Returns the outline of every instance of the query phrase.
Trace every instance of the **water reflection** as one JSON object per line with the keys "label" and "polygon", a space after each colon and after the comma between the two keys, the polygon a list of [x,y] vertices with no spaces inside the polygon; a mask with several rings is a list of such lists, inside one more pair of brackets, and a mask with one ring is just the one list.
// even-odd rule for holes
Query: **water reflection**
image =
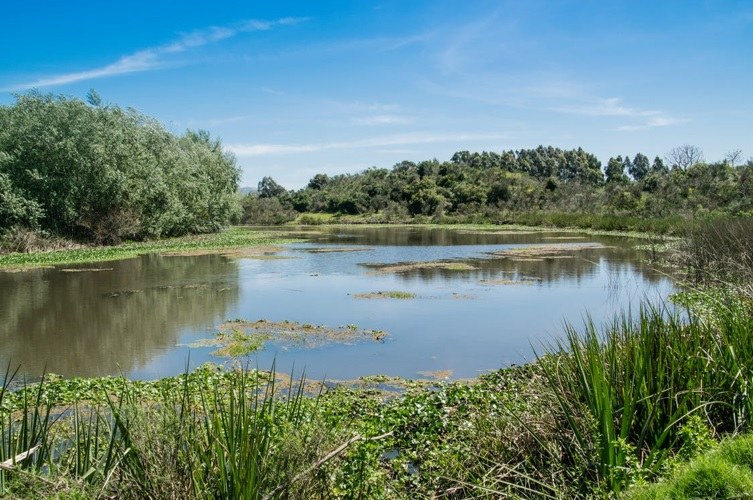
{"label": "water reflection", "polygon": [[101,271],[86,271],[43,269],[17,273],[0,273],[0,362],[4,365],[10,360],[14,365],[20,363],[25,374],[38,375],[44,370],[64,375],[100,375],[120,372],[127,373],[146,364],[160,351],[174,348],[183,328],[209,328],[238,301],[237,263],[219,256],[179,257],[152,256],[96,265]]}
{"label": "water reflection", "polygon": [[[142,379],[178,374],[184,369],[191,340],[211,336],[215,326],[229,319],[292,321],[335,327],[350,324],[389,332],[386,342],[327,345],[308,350],[273,344],[253,357],[265,368],[275,360],[281,371],[305,368],[310,377],[341,379],[379,373],[415,378],[421,372],[450,369],[457,378],[531,359],[531,346],[560,333],[563,319],[577,323],[588,312],[598,324],[646,297],[664,297],[673,290],[672,281],[642,260],[633,240],[555,232],[478,231],[400,226],[306,229],[307,242],[288,246],[281,256],[294,258],[269,260],[231,259],[217,255],[173,257],[155,255],[69,270],[46,269],[17,273],[0,273],[0,363],[21,363],[25,373],[38,374],[44,369],[65,375],[95,375],[123,373]],[[561,244],[596,243],[600,248],[585,248],[556,256],[499,257],[492,253],[532,245]],[[401,273],[381,273],[363,263],[438,262],[463,262],[473,267],[469,270],[423,268]],[[358,300],[354,294],[396,289],[416,294],[413,300]],[[224,361],[212,356],[213,348],[190,349],[191,363]],[[360,251],[310,252],[311,248]]]}

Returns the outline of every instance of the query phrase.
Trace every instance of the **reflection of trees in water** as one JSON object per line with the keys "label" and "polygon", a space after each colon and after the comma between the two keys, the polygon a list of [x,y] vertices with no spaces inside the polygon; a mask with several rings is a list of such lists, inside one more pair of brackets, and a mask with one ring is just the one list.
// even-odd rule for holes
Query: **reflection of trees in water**
{"label": "reflection of trees in water", "polygon": [[152,255],[136,259],[99,264],[113,271],[87,272],[62,272],[51,268],[18,273],[0,273],[0,354],[1,362],[21,363],[23,372],[38,375],[43,369],[64,375],[99,375],[121,372],[126,373],[149,362],[156,351],[175,346],[182,328],[201,326],[222,315],[239,300],[238,264],[223,257],[214,255],[196,257],[167,257]]}
{"label": "reflection of trees in water", "polygon": [[420,279],[427,282],[438,278],[447,279],[456,279],[464,277],[481,280],[506,279],[514,280],[533,279],[542,284],[549,285],[567,282],[581,283],[585,279],[593,279],[599,272],[602,264],[607,276],[606,287],[619,285],[611,280],[617,277],[638,275],[649,284],[656,285],[667,279],[666,275],[657,270],[649,264],[640,260],[639,251],[628,247],[609,247],[574,251],[567,257],[536,257],[502,258],[491,256],[487,258],[464,261],[476,268],[472,271],[456,271],[438,268],[420,268],[397,275],[406,280]]}
{"label": "reflection of trees in water", "polygon": [[330,232],[312,236],[311,240],[318,243],[349,243],[362,245],[409,246],[434,246],[467,245],[520,244],[543,243],[549,237],[560,233],[527,233],[513,234],[500,228],[505,234],[496,234],[492,231],[488,232],[439,228],[403,227],[390,227],[356,228],[339,229],[329,229]]}
{"label": "reflection of trees in water", "polygon": [[325,233],[313,236],[312,240],[321,243],[342,243],[372,246],[495,245],[529,245],[556,244],[565,242],[592,241],[601,243],[610,248],[574,251],[571,258],[545,258],[540,261],[501,259],[472,260],[468,262],[479,270],[471,272],[461,272],[437,268],[416,269],[400,275],[405,279],[418,279],[429,281],[438,278],[449,279],[467,276],[479,279],[490,279],[499,278],[499,272],[508,273],[514,277],[528,277],[540,279],[542,283],[551,284],[573,279],[578,281],[595,276],[602,258],[610,273],[636,273],[653,286],[668,278],[666,274],[659,272],[654,265],[646,262],[641,250],[637,250],[632,246],[636,241],[622,237],[608,236],[588,236],[585,241],[579,233],[522,231],[517,235],[501,226],[495,235],[495,231],[488,232],[447,228],[394,227],[330,229]]}

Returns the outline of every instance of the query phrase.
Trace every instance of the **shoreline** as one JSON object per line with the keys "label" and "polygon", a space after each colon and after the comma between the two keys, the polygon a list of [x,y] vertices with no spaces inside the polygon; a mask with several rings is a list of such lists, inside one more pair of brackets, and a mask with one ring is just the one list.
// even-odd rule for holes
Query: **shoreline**
{"label": "shoreline", "polygon": [[278,245],[301,241],[284,232],[285,229],[301,229],[343,227],[357,225],[361,227],[416,227],[436,229],[471,230],[482,232],[493,232],[503,228],[507,231],[526,231],[576,233],[598,236],[609,236],[651,240],[659,239],[662,244],[680,239],[680,237],[632,231],[598,230],[572,227],[530,226],[518,224],[496,224],[492,223],[474,224],[461,223],[453,224],[418,223],[381,224],[337,222],[311,225],[291,224],[276,226],[259,226],[243,225],[233,226],[218,233],[203,234],[141,242],[132,242],[114,246],[88,246],[81,248],[23,253],[0,253],[0,272],[17,272],[60,265],[84,264],[128,259],[151,253],[166,254],[186,254],[202,252],[215,253],[246,247],[260,247]]}

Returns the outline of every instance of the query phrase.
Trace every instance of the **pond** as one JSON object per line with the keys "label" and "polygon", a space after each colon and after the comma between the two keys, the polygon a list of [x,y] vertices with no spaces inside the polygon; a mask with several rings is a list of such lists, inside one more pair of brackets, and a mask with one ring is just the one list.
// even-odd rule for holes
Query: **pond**
{"label": "pond", "polygon": [[642,259],[639,240],[550,231],[477,230],[429,227],[335,227],[280,230],[305,240],[262,252],[194,255],[151,255],[114,262],[0,273],[0,366],[21,364],[21,372],[36,377],[44,370],[66,376],[94,376],[120,373],[139,380],[174,375],[205,362],[228,362],[211,343],[218,331],[264,332],[263,347],[249,356],[251,364],[288,372],[305,370],[308,378],[342,380],[377,374],[415,378],[427,377],[464,378],[532,359],[534,351],[562,336],[564,321],[579,326],[587,314],[600,325],[631,307],[634,312],[642,300],[662,301],[675,289],[672,280]]}

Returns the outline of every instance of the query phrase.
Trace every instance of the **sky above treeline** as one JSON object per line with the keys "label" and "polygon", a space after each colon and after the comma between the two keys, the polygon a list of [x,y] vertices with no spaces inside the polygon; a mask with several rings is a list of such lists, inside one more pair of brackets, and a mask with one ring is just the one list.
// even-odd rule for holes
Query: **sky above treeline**
{"label": "sky above treeline", "polygon": [[302,187],[315,173],[354,173],[373,166],[388,168],[403,160],[449,159],[455,150],[499,151],[549,145],[565,148],[583,147],[606,163],[610,156],[643,153],[654,158],[681,144],[699,145],[709,161],[721,160],[727,152],[740,149],[747,160],[753,153],[753,1],[697,0],[659,1],[460,1],[452,0],[292,2],[159,2],[138,0],[115,2],[10,2],[3,5],[0,28],[0,104],[14,103],[14,95],[31,89],[82,98],[94,88],[105,103],[134,108],[161,121],[172,132],[201,128],[222,139],[224,146],[235,153],[243,172],[241,185],[254,186],[265,175],[290,188]]}

